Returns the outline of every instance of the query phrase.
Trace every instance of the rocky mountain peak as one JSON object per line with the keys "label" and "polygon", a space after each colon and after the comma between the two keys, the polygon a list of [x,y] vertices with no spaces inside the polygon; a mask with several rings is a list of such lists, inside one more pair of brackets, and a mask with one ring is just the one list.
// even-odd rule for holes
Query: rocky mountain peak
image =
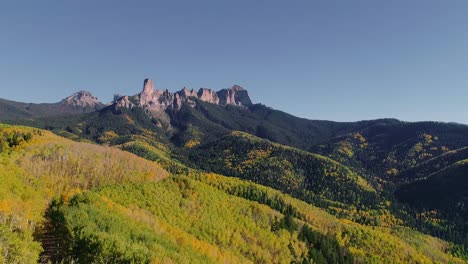
{"label": "rocky mountain peak", "polygon": [[248,106],[252,104],[250,99],[246,90],[240,86],[236,85],[226,89],[221,90],[217,92],[207,88],[202,88],[197,91],[185,87],[179,91],[172,93],[167,90],[159,90],[154,88],[153,80],[149,79],[144,79],[143,90],[139,93],[133,96],[126,96],[115,99],[114,104],[116,108],[132,108],[136,106],[142,107],[150,113],[152,117],[156,118],[161,125],[169,124],[169,117],[166,112],[167,109],[172,109],[176,110],[182,108],[182,106],[187,105],[193,107],[197,105],[197,100],[213,104],[225,106],[225,105]]}
{"label": "rocky mountain peak", "polygon": [[61,101],[61,104],[66,105],[77,107],[88,108],[92,108],[96,109],[101,108],[104,104],[102,103],[88,91],[79,91],[66,98]]}
{"label": "rocky mountain peak", "polygon": [[190,90],[186,87],[183,88],[183,89],[175,93],[178,95],[183,98],[194,97],[198,97],[197,93],[194,89],[190,89]]}
{"label": "rocky mountain peak", "polygon": [[210,89],[206,88],[201,88],[198,92],[197,94],[199,99],[202,101],[215,104],[219,104],[219,99],[217,93]]}
{"label": "rocky mountain peak", "polygon": [[153,92],[154,91],[154,87],[153,82],[151,79],[145,79],[144,82],[143,89],[142,93],[147,94],[149,94]]}
{"label": "rocky mountain peak", "polygon": [[219,98],[219,103],[222,105],[230,105],[247,106],[252,105],[252,103],[247,91],[243,87],[236,85],[232,86],[232,87],[218,91],[217,94]]}
{"label": "rocky mountain peak", "polygon": [[118,94],[114,94],[113,101],[114,102],[118,100],[123,97],[124,97],[124,95]]}
{"label": "rocky mountain peak", "polygon": [[165,92],[160,90],[155,90],[154,87],[153,81],[150,79],[145,79],[144,81],[143,88],[142,92],[139,94],[139,98],[141,106],[158,104],[157,103],[159,102],[159,97]]}
{"label": "rocky mountain peak", "polygon": [[238,85],[235,85],[230,88],[228,88],[234,91],[242,91],[246,90],[242,87]]}

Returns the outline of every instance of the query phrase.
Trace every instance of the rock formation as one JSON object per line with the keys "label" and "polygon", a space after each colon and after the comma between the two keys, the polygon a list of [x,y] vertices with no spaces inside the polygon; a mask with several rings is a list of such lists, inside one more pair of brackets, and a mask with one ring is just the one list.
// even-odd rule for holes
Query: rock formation
{"label": "rock formation", "polygon": [[231,105],[248,106],[252,104],[252,103],[248,94],[247,90],[237,85],[235,85],[232,87],[227,89],[223,89],[217,92],[218,97],[220,101],[219,100],[219,104],[224,105]]}
{"label": "rock formation", "polygon": [[247,91],[241,87],[236,85],[230,88],[221,90],[217,92],[206,88],[201,88],[197,93],[195,90],[184,87],[182,90],[172,93],[167,90],[159,90],[154,88],[153,80],[149,79],[145,79],[143,85],[143,89],[140,93],[133,96],[122,96],[114,100],[114,106],[116,109],[121,108],[131,108],[138,106],[144,109],[160,122],[169,124],[169,117],[166,112],[167,109],[179,110],[184,104],[195,107],[197,103],[197,100],[213,104],[224,106],[229,105],[244,106],[248,106],[252,104]]}
{"label": "rock formation", "polygon": [[197,94],[199,99],[202,101],[214,104],[219,104],[219,99],[217,93],[213,91],[210,89],[205,88],[201,88],[198,92]]}

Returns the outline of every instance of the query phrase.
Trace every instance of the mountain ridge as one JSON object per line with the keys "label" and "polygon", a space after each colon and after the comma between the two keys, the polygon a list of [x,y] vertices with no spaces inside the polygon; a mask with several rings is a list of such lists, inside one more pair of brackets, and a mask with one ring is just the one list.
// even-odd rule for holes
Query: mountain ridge
{"label": "mountain ridge", "polygon": [[14,101],[0,98],[0,119],[6,120],[20,118],[36,118],[95,112],[109,106],[113,106],[116,110],[120,108],[132,108],[138,106],[147,110],[152,117],[163,119],[168,122],[167,117],[163,112],[169,109],[180,109],[184,103],[194,107],[196,104],[196,99],[201,101],[223,106],[230,105],[242,106],[247,107],[253,105],[247,90],[238,85],[216,91],[206,88],[201,88],[197,91],[185,87],[177,92],[170,92],[166,89],[162,90],[155,89],[152,80],[148,78],[144,80],[142,92],[132,95],[125,95],[115,94],[112,102],[106,104],[101,102],[89,92],[84,90],[76,92],[56,103],[27,103]]}
{"label": "mountain ridge", "polygon": [[197,100],[217,105],[225,106],[230,105],[245,107],[251,106],[252,103],[247,91],[242,87],[235,85],[230,88],[223,89],[216,92],[207,88],[201,88],[197,91],[185,87],[181,90],[173,93],[166,89],[162,90],[155,89],[152,79],[145,79],[143,85],[143,90],[138,94],[131,96],[122,96],[115,100],[111,106],[117,111],[122,108],[129,108],[140,107],[146,110],[150,116],[160,120],[160,126],[168,126],[170,122],[169,117],[165,112],[167,110],[180,110],[185,104],[194,107],[197,105]]}
{"label": "mountain ridge", "polygon": [[86,113],[95,112],[105,107],[105,104],[101,102],[88,91],[79,91],[55,103],[28,103],[18,102],[0,98],[0,119],[32,118],[47,117]]}

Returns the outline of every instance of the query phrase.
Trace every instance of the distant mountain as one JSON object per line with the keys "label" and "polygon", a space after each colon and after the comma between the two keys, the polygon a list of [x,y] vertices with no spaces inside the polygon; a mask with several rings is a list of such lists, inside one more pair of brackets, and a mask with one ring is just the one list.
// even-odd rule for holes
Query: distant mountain
{"label": "distant mountain", "polygon": [[429,159],[427,161],[420,163],[401,172],[397,176],[399,182],[405,183],[409,183],[418,181],[426,179],[431,177],[446,168],[450,167],[458,162],[468,160],[468,147],[464,147],[459,149],[451,150],[442,154]]}
{"label": "distant mountain", "polygon": [[[192,137],[196,137],[203,141],[208,141],[236,130],[252,134],[282,144],[292,146],[309,151],[316,145],[346,134],[379,124],[392,124],[401,122],[394,119],[384,119],[355,122],[337,122],[321,120],[310,120],[297,117],[261,104],[253,104],[247,90],[237,85],[216,92],[210,89],[202,88],[197,91],[185,88],[174,93],[164,90],[154,89],[153,80],[145,79],[141,93],[132,96],[124,95],[115,95],[112,103],[107,106],[98,101],[89,92],[80,92],[55,104],[28,104],[6,101],[0,107],[4,105],[6,110],[0,111],[0,120],[12,120],[16,123],[23,123],[51,129],[66,129],[73,130],[77,124],[88,124],[90,129],[82,131],[80,136],[92,139],[99,137],[94,131],[101,131],[120,129],[111,126],[113,122],[121,123],[129,121],[128,126],[140,126],[144,123],[147,129],[157,129],[160,135],[169,139],[177,145],[182,146]],[[88,113],[90,114],[71,117],[60,117],[69,114]],[[116,119],[111,122],[106,122],[110,119]]]}
{"label": "distant mountain", "polygon": [[[327,142],[316,145],[311,150],[312,152],[322,154],[351,167],[361,172],[361,174],[377,175],[381,178],[397,183],[405,178],[409,180],[415,176],[406,171],[450,151],[468,146],[468,126],[454,123],[428,122],[384,122],[370,126],[361,128],[351,133],[337,137]],[[405,172],[406,176],[400,174]]]}
{"label": "distant mountain", "polygon": [[454,163],[432,174],[426,179],[418,180],[404,186],[398,190],[397,195],[401,200],[427,209],[448,210],[468,217],[468,158]]}
{"label": "distant mountain", "polygon": [[102,109],[105,105],[101,102],[89,92],[85,91],[80,91],[56,103],[40,103],[40,104],[16,102],[3,99],[0,99],[0,119],[8,120],[20,118],[34,118],[43,117],[60,116],[65,115],[87,113],[96,111]]}

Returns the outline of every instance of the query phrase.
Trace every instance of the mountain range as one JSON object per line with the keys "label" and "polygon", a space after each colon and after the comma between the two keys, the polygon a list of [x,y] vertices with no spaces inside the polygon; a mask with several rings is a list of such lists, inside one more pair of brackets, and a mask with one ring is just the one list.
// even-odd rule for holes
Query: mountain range
{"label": "mountain range", "polygon": [[113,102],[106,104],[101,102],[88,91],[80,91],[56,103],[42,103],[38,104],[17,102],[3,99],[0,99],[0,119],[8,119],[34,117],[43,117],[85,113],[97,111],[109,105],[113,105],[117,109],[122,107],[126,108],[141,107],[147,109],[155,117],[160,117],[168,109],[180,109],[184,103],[195,106],[195,98],[202,101],[218,105],[226,105],[249,106],[252,104],[247,91],[238,85],[225,89],[216,92],[210,89],[204,88],[199,89],[198,92],[192,89],[190,90],[185,87],[178,92],[172,93],[167,90],[155,90],[152,79],[145,79],[142,91],[136,95],[132,96],[115,95]]}
{"label": "mountain range", "polygon": [[[2,144],[3,158],[14,166],[21,165],[26,174],[24,181],[30,183],[33,176],[51,193],[37,209],[37,223],[45,228],[32,229],[41,240],[43,252],[40,259],[58,261],[71,260],[81,263],[98,262],[103,259],[126,263],[138,260],[148,263],[162,254],[174,262],[188,262],[325,263],[462,263],[468,259],[468,210],[465,206],[467,200],[468,126],[463,124],[432,122],[406,122],[390,118],[355,122],[341,122],[303,119],[251,101],[247,90],[237,85],[217,91],[202,88],[197,91],[185,88],[176,92],[155,89],[152,79],[145,79],[142,91],[134,95],[116,95],[111,103],[102,103],[88,92],[78,92],[60,102],[51,104],[27,104],[0,99],[0,120],[4,123]],[[82,149],[85,156],[94,151],[115,151],[122,160],[129,159],[137,170],[144,170],[139,164],[157,164],[162,179],[160,184],[144,178],[126,178],[123,168],[103,179],[93,178],[92,169],[84,166],[80,156],[66,155],[71,147]],[[210,225],[210,219],[223,226],[223,214],[235,218],[245,213],[247,217],[238,220],[260,228],[261,238],[253,238],[253,229],[243,229],[231,221],[223,227],[230,238],[221,236],[222,230]],[[217,197],[227,199],[238,205],[219,211]],[[39,177],[31,166],[37,163],[53,173]],[[118,226],[107,226],[104,222],[93,225],[100,213]],[[186,225],[178,218],[187,217],[192,213],[198,217]],[[117,234],[133,248],[120,245],[112,236]],[[130,232],[121,227],[129,216],[132,224]],[[258,249],[242,249],[247,242],[253,240]],[[57,183],[62,176],[69,180],[65,187]],[[133,234],[140,234],[145,242],[130,239]],[[155,236],[154,225],[163,230],[161,237]],[[49,243],[68,246],[54,250]],[[30,154],[23,156],[15,154],[20,149]],[[96,244],[99,250],[85,246],[92,242]],[[273,241],[284,246],[269,245],[265,240]],[[234,238],[237,230],[243,230],[240,238]],[[382,245],[380,249],[369,247],[372,243]],[[79,215],[85,215],[88,220],[78,221]],[[169,250],[178,246],[180,255]],[[151,244],[166,245],[156,250]],[[174,246],[172,239],[184,242]],[[226,251],[226,247],[236,245],[234,249]],[[211,250],[203,250],[200,243]],[[177,201],[180,208],[170,202]]]}

